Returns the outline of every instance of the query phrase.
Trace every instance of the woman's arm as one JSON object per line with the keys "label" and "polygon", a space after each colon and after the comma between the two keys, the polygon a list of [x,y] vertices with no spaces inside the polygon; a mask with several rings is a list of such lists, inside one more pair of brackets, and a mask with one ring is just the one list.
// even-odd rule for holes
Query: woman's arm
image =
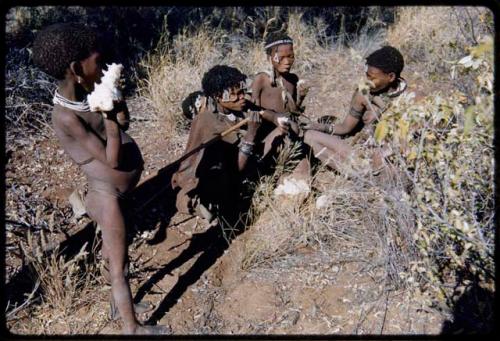
{"label": "woman's arm", "polygon": [[86,128],[78,118],[76,115],[62,115],[61,120],[64,132],[75,139],[86,150],[91,154],[91,156],[112,168],[116,168],[119,166],[121,141],[119,125],[116,121],[116,113],[112,112],[107,113],[108,117],[104,119],[104,123],[106,134],[106,144],[94,133]]}

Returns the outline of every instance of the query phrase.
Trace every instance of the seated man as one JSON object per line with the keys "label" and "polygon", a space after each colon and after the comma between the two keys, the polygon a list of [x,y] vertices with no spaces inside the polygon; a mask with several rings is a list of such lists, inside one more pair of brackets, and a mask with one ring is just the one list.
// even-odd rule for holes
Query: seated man
{"label": "seated man", "polygon": [[126,125],[127,109],[125,102],[115,103],[111,112],[91,112],[86,96],[94,90],[94,85],[101,79],[106,49],[98,33],[90,28],[76,24],[55,24],[44,29],[38,33],[33,45],[33,57],[35,65],[59,81],[55,92],[52,125],[62,147],[69,156],[81,169],[86,176],[88,184],[88,193],[85,198],[86,212],[102,229],[102,254],[109,267],[109,273],[104,274],[111,283],[111,305],[113,314],[116,307],[123,321],[123,334],[149,334],[164,333],[168,330],[163,326],[142,326],[136,319],[131,292],[126,276],[127,262],[126,228],[123,209],[124,199],[129,191],[135,187],[143,171],[143,159],[140,151],[134,140],[124,132],[125,127],[120,124],[119,116],[124,116]]}
{"label": "seated man", "polygon": [[[352,136],[360,132],[363,126],[368,126],[377,121],[388,106],[391,100],[405,91],[407,82],[400,76],[404,66],[404,58],[396,48],[389,46],[385,46],[369,55],[366,60],[367,66],[366,75],[370,90],[366,92],[358,89],[354,92],[351,102],[351,109],[343,122],[339,124],[317,123],[308,123],[302,127],[307,130],[304,136],[304,141],[313,148],[316,157],[333,169],[338,169],[341,162],[347,159],[352,153],[352,146],[340,137]],[[384,167],[384,155],[380,149],[375,149],[372,158],[372,169],[375,175]]]}
{"label": "seated man", "polygon": [[[205,73],[202,80],[202,88],[205,95],[205,104],[200,112],[193,119],[186,149],[186,153],[213,139],[245,118],[249,118],[246,130],[236,130],[212,142],[182,162],[178,170],[172,177],[172,188],[179,188],[176,205],[179,211],[188,214],[195,214],[210,221],[217,217],[223,217],[225,221],[234,224],[238,218],[241,185],[250,165],[255,160],[249,160],[255,151],[257,131],[261,123],[261,115],[264,119],[270,117],[271,113],[261,111],[245,99],[246,76],[235,68],[218,64]],[[257,109],[253,111],[243,112],[249,108]]]}

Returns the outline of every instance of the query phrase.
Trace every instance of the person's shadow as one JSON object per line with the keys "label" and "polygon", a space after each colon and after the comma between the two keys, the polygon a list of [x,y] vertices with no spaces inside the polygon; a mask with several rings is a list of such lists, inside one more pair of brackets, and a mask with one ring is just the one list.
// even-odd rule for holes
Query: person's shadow
{"label": "person's shadow", "polygon": [[[146,323],[150,324],[158,322],[183,294],[188,286],[196,282],[206,270],[210,268],[228,247],[231,240],[243,231],[246,223],[241,217],[245,217],[250,207],[253,190],[248,188],[235,206],[228,209],[233,217],[233,223],[228,223],[214,225],[204,232],[193,235],[189,241],[189,246],[178,256],[154,274],[139,288],[133,302],[139,302],[154,285],[160,281],[163,277],[201,253],[195,262],[178,280],[166,297],[162,300]],[[144,231],[150,231],[156,229],[154,236],[146,242],[150,245],[157,245],[166,239],[168,227],[177,210],[175,205],[177,192],[170,186],[172,176],[178,169],[177,162],[166,166],[157,172],[155,176],[141,183],[129,195],[130,200],[123,209],[127,225],[127,233],[129,244]],[[70,236],[59,246],[60,253],[67,261],[73,258],[87,242],[86,250],[92,255],[86,262],[94,262],[98,256],[94,246],[96,235],[94,223],[90,222],[75,235]],[[34,286],[36,279],[33,274],[28,263],[7,283],[7,300],[15,306],[23,303],[26,296]],[[249,172],[248,177],[255,180],[263,174],[256,172]]]}
{"label": "person's shadow", "polygon": [[444,322],[441,330],[441,334],[491,334],[497,331],[495,324],[495,313],[494,308],[495,300],[495,296],[493,292],[479,286],[479,279],[474,275],[471,279],[471,284],[467,285],[465,289],[458,299],[453,301],[449,300],[448,305],[452,307],[453,318]]}
{"label": "person's shadow", "polygon": [[[190,285],[194,284],[202,275],[205,271],[209,269],[224,252],[229,246],[227,239],[223,236],[222,227],[217,225],[211,227],[206,231],[201,233],[195,234],[191,237],[189,245],[180,255],[173,259],[157,272],[150,277],[138,290],[136,295],[133,301],[140,301],[145,295],[151,289],[168,274],[171,274],[174,269],[178,268],[190,260],[197,255],[200,254],[195,262],[183,275],[179,276],[177,282],[162,301],[158,305],[153,313],[145,323],[148,324],[156,324],[178,300]],[[239,229],[237,233],[240,233],[244,229]]]}
{"label": "person's shadow", "polygon": [[157,324],[162,318],[184,293],[190,285],[194,284],[202,275],[207,270],[213,265],[229,246],[231,241],[245,230],[246,222],[246,215],[250,207],[253,190],[246,190],[239,203],[233,203],[229,209],[232,213],[229,222],[217,219],[206,231],[195,234],[188,240],[189,244],[177,257],[171,260],[149,278],[138,290],[134,298],[134,302],[140,302],[150,290],[167,275],[172,273],[175,269],[179,268],[184,264],[197,257],[196,261],[178,278],[176,283],[163,300],[157,305],[155,310],[145,324]]}
{"label": "person's shadow", "polygon": [[130,242],[144,231],[150,231],[156,229],[154,236],[146,242],[150,245],[155,245],[160,243],[166,239],[166,232],[173,216],[176,214],[177,210],[175,205],[177,190],[173,190],[170,184],[172,176],[179,167],[174,164],[170,164],[163,168],[153,177],[143,182],[134,189],[130,194],[130,199],[129,206],[124,209],[127,222],[127,229]]}

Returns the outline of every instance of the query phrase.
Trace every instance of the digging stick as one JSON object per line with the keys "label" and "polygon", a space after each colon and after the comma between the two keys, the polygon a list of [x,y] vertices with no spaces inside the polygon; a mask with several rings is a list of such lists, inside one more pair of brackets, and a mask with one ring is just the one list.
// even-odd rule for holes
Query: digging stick
{"label": "digging stick", "polygon": [[[207,147],[232,132],[238,129],[249,122],[250,118],[246,118],[227,129],[210,140],[202,144],[188,152],[172,163],[161,170],[166,171],[178,165],[189,157],[202,149]],[[144,203],[135,210],[140,211],[167,189],[170,185],[170,183],[159,189],[156,193],[155,193]],[[157,171],[140,181],[136,187],[144,183],[154,177],[158,175],[158,171]]]}

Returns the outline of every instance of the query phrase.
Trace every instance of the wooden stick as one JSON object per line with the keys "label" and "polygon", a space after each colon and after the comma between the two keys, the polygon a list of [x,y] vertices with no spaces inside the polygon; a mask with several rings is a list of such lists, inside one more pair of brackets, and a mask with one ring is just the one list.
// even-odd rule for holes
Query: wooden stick
{"label": "wooden stick", "polygon": [[[202,149],[207,147],[222,138],[234,131],[238,129],[249,122],[250,118],[245,118],[238,123],[232,126],[216,136],[210,140],[206,142],[201,144],[197,147],[188,152],[172,163],[166,167],[161,170],[166,171],[178,165],[183,161]],[[162,187],[159,191],[154,194],[144,203],[135,210],[140,211],[152,201],[155,199],[169,187],[170,183],[166,186]],[[136,188],[142,184],[158,175],[160,171],[156,171],[139,182]]]}

